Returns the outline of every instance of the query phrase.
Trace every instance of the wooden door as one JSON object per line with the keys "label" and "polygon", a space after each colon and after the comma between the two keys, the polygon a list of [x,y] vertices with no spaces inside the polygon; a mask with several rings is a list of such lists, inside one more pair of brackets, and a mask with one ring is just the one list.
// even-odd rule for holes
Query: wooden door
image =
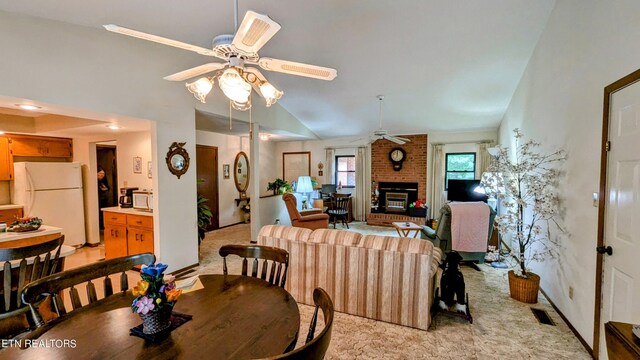
{"label": "wooden door", "polygon": [[105,259],[111,259],[120,257],[127,256],[128,252],[127,235],[127,231],[126,226],[122,225],[116,225],[106,224],[104,233],[105,255]]}
{"label": "wooden door", "polygon": [[219,215],[218,192],[218,148],[216,147],[201,145],[196,145],[196,165],[197,179],[203,181],[199,181],[197,189],[198,193],[208,199],[207,204],[211,210],[213,215],[211,222],[207,229],[208,230],[219,229]]}
{"label": "wooden door", "polygon": [[0,180],[13,180],[13,157],[11,154],[9,144],[9,139],[6,137],[0,137]]}
{"label": "wooden door", "polygon": [[638,149],[640,137],[640,84],[637,82],[610,95],[609,132],[610,149],[607,156],[607,166],[604,219],[604,246],[611,246],[612,254],[603,257],[602,298],[600,328],[600,358],[607,359],[607,354],[604,338],[603,324],[611,321],[640,324],[640,268],[637,264],[637,258],[640,253],[640,184],[640,153]]}

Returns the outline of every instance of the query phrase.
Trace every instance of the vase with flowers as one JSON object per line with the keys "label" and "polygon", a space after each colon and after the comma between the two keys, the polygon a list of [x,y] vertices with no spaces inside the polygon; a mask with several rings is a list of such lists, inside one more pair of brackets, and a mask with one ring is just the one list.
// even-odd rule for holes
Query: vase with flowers
{"label": "vase with flowers", "polygon": [[523,134],[519,129],[514,129],[515,146],[511,157],[507,148],[499,146],[486,172],[487,176],[483,176],[482,184],[487,195],[496,197],[500,203],[502,211],[496,218],[500,234],[503,239],[511,238],[513,243],[512,255],[516,260],[516,266],[508,273],[511,297],[522,302],[536,303],[540,279],[538,275],[530,271],[529,264],[534,261],[543,261],[548,258],[557,257],[560,246],[558,237],[551,234],[552,227],[562,230],[556,219],[559,213],[559,202],[556,188],[560,173],[554,167],[566,159],[565,150],[557,150],[544,154],[539,151],[540,144],[532,140],[522,142]]}
{"label": "vase with flowers", "polygon": [[409,215],[413,217],[426,217],[427,207],[425,200],[418,199],[410,204],[409,205]]}
{"label": "vase with flowers", "polygon": [[146,334],[154,334],[166,329],[171,325],[170,319],[173,308],[183,291],[176,289],[175,278],[173,275],[163,275],[168,265],[159,263],[149,266],[142,266],[141,271],[141,279],[132,290],[133,295],[136,296],[131,305],[132,311],[140,316],[143,321],[143,332]]}

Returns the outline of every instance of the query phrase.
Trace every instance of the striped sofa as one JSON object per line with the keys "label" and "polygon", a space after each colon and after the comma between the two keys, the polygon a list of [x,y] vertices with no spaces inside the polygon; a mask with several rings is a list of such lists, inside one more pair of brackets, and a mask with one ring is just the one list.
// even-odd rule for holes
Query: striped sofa
{"label": "striped sofa", "polygon": [[298,302],[313,305],[312,293],[315,287],[323,287],[332,298],[336,311],[416,328],[427,330],[431,322],[430,309],[433,300],[434,284],[442,254],[431,242],[420,239],[387,236],[363,235],[345,230],[319,229],[313,231],[303,228],[275,225],[267,225],[260,230],[257,240],[258,244],[283,248],[291,254],[286,288]]}

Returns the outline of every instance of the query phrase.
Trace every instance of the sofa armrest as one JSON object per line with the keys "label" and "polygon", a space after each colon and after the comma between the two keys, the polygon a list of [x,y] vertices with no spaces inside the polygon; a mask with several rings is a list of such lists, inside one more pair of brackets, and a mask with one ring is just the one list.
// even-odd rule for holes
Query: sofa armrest
{"label": "sofa armrest", "polygon": [[302,222],[313,221],[323,220],[327,220],[329,219],[329,215],[325,214],[311,214],[313,215],[303,216],[298,219],[298,221]]}
{"label": "sofa armrest", "polygon": [[423,226],[421,231],[423,235],[430,239],[436,239],[436,231],[430,227],[428,226]]}

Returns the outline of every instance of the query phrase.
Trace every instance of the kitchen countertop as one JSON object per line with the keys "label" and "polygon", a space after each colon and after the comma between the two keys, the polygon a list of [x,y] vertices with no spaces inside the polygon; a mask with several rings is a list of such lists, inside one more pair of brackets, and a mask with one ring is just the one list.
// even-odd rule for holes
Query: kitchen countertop
{"label": "kitchen countertop", "polygon": [[139,210],[132,208],[123,208],[116,206],[117,207],[112,207],[104,208],[100,209],[103,211],[119,213],[135,215],[148,216],[153,216],[153,212],[143,211],[144,210]]}
{"label": "kitchen countertop", "polygon": [[0,210],[7,210],[12,209],[23,208],[23,205],[11,204],[7,204],[3,205],[0,205]]}
{"label": "kitchen countertop", "polygon": [[0,242],[19,240],[26,239],[34,237],[55,234],[60,233],[64,233],[63,229],[61,228],[46,225],[42,225],[38,230],[25,232],[8,232],[0,233]]}

